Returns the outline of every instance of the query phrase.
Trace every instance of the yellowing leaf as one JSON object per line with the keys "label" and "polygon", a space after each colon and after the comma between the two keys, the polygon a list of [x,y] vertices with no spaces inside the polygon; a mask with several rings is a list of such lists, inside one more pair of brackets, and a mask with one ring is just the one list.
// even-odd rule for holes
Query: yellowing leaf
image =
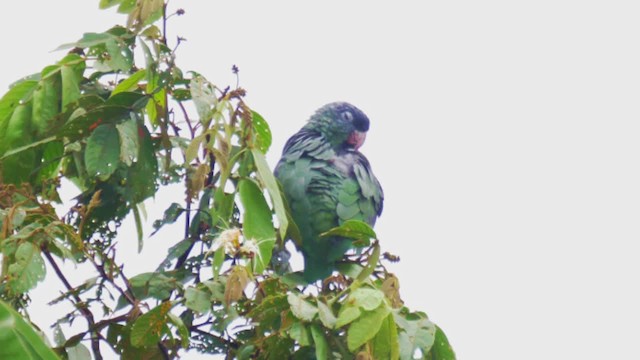
{"label": "yellowing leaf", "polygon": [[228,305],[238,300],[243,296],[243,292],[245,288],[249,281],[249,275],[246,268],[240,265],[232,267],[231,273],[228,277],[227,282],[225,288],[225,295],[224,293],[225,303]]}

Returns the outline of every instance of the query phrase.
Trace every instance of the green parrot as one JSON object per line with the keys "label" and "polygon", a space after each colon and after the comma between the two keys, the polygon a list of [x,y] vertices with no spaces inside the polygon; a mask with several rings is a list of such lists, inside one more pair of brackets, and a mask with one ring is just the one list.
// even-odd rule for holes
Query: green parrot
{"label": "green parrot", "polygon": [[330,276],[338,263],[352,246],[352,240],[337,236],[320,238],[320,234],[340,225],[347,220],[361,220],[373,226],[383,207],[383,191],[365,156],[358,151],[364,142],[370,123],[368,117],[359,109],[349,103],[335,102],[326,105],[317,110],[303,127],[286,142],[281,159],[275,169],[275,175],[282,185],[285,197],[290,207],[292,217],[299,229],[302,240],[301,250],[304,258],[304,279],[310,283]]}

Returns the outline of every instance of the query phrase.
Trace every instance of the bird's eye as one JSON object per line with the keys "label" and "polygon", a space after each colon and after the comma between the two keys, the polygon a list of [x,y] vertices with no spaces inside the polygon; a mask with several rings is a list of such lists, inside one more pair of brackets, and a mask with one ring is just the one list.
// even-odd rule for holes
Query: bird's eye
{"label": "bird's eye", "polygon": [[341,115],[343,119],[347,121],[351,121],[353,120],[353,116],[351,112],[349,111],[343,111]]}

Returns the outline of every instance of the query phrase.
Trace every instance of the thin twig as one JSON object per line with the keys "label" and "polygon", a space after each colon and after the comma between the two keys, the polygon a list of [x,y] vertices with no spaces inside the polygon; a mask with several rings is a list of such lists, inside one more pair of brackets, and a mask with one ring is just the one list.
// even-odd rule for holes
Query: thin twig
{"label": "thin twig", "polygon": [[[75,302],[75,306],[86,319],[88,324],[88,329],[93,329],[95,326],[95,320],[92,313],[79,296],[73,292],[73,288],[51,255],[47,248],[42,251],[45,256],[57,275],[67,289],[69,293],[73,298]],[[91,333],[91,346],[95,360],[103,360],[100,350],[99,339],[99,331],[93,331],[89,330]]]}
{"label": "thin twig", "polygon": [[109,319],[102,320],[94,324],[94,326],[85,331],[68,338],[65,342],[61,347],[66,347],[72,345],[74,345],[83,339],[86,334],[92,332],[98,332],[110,324],[125,321],[129,318],[129,313]]}

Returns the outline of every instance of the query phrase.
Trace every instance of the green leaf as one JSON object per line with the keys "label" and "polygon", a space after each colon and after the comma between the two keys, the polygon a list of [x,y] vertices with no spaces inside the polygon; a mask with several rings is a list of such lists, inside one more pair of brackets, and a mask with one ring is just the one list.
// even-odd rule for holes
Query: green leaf
{"label": "green leaf", "polygon": [[47,144],[42,147],[42,166],[39,173],[38,178],[40,182],[46,179],[50,179],[56,177],[60,168],[62,158],[64,154],[64,144],[60,141],[55,141],[53,142],[46,142],[40,144]]}
{"label": "green leaf", "polygon": [[361,311],[359,307],[349,306],[343,306],[340,311],[334,328],[339,328],[352,322],[361,316]]}
{"label": "green leaf", "polygon": [[176,203],[172,203],[165,211],[162,219],[154,221],[153,225],[154,231],[151,235],[154,235],[158,231],[166,224],[171,224],[175,222],[178,218],[185,210],[180,204]]}
{"label": "green leaf", "polygon": [[324,334],[320,327],[314,322],[311,326],[311,332],[315,345],[315,349],[316,359],[321,360],[328,359],[329,353],[329,346],[326,339]]}
{"label": "green leaf", "polygon": [[148,272],[150,273],[143,273],[135,276],[129,279],[135,297],[139,300],[143,300],[149,298],[153,298],[159,300],[167,299],[171,294],[171,292],[181,286],[179,282],[174,278],[166,274],[170,273]]}
{"label": "green leaf", "polygon": [[92,32],[83,34],[82,38],[76,42],[64,44],[54,50],[62,50],[71,48],[76,47],[82,48],[86,48],[98,45],[103,44],[109,40],[116,38],[114,35],[107,32],[101,33],[93,33]]}
{"label": "green leaf", "polygon": [[[29,80],[17,82],[13,87],[10,88],[8,92],[4,94],[0,100],[0,130],[3,130],[3,123],[10,117],[14,110],[18,105],[26,103],[30,98],[39,81]],[[0,131],[0,137],[4,132],[5,131]],[[2,152],[0,147],[0,149],[0,155]],[[0,146],[2,146],[1,142],[0,140]]]}
{"label": "green leaf", "polygon": [[59,72],[53,73],[45,77],[46,68],[43,72],[43,78],[39,83],[33,94],[33,109],[32,120],[36,136],[41,137],[51,128],[51,121],[61,110],[61,78]]}
{"label": "green leaf", "polygon": [[68,358],[68,360],[91,360],[92,356],[88,348],[82,343],[79,343],[73,346],[65,348]]}
{"label": "green leaf", "polygon": [[116,125],[120,140],[120,160],[129,167],[138,157],[139,144],[138,125],[133,113],[130,119]]}
{"label": "green leaf", "polygon": [[382,323],[379,331],[372,342],[374,357],[376,359],[398,359],[400,355],[397,327],[392,314],[389,314]]}
{"label": "green leaf", "polygon": [[25,321],[20,314],[3,301],[0,301],[0,359],[43,360],[59,360],[55,353],[50,349],[30,324]]}
{"label": "green leaf", "polygon": [[341,225],[321,234],[322,237],[333,236],[338,236],[350,238],[356,240],[367,240],[372,238],[376,240],[377,236],[373,229],[367,223],[357,220],[347,220]]}
{"label": "green leaf", "polygon": [[57,140],[57,137],[53,136],[46,138],[26,145],[13,148],[5,153],[0,157],[0,161],[11,156],[39,146],[48,143],[52,141]]}
{"label": "green leaf", "polygon": [[257,273],[261,273],[269,263],[275,241],[275,235],[272,220],[272,214],[260,188],[252,180],[244,179],[239,182],[239,191],[240,199],[244,209],[243,218],[243,230],[245,238],[245,242],[251,241],[255,241],[258,247],[258,252],[254,257],[252,261],[253,271]]}
{"label": "green leaf", "polygon": [[212,305],[210,298],[211,295],[207,292],[193,287],[188,287],[185,292],[185,306],[190,309],[200,314],[206,314],[210,309]]}
{"label": "green leaf", "polygon": [[181,340],[181,344],[184,349],[188,348],[189,344],[190,333],[188,329],[180,317],[170,312],[168,314],[170,322],[176,327],[180,336]]}
{"label": "green leaf", "polygon": [[129,46],[119,39],[110,39],[105,42],[106,50],[109,56],[104,62],[108,66],[113,70],[118,71],[126,72],[130,70],[133,64],[133,54]]}
{"label": "green leaf", "polygon": [[337,319],[334,315],[332,310],[325,304],[322,301],[318,300],[318,311],[319,317],[324,326],[330,329],[336,328]]}
{"label": "green leaf", "polygon": [[[137,92],[133,92],[123,91],[116,94],[112,93],[110,97],[106,100],[105,105],[120,106],[128,109],[132,111],[137,111],[143,109],[149,99],[147,95]],[[130,118],[135,116],[130,114],[128,117]]]}
{"label": "green leaf", "polygon": [[118,12],[123,14],[127,14],[134,10],[136,6],[137,0],[119,0],[120,5],[118,9]]}
{"label": "green leaf", "polygon": [[283,314],[289,310],[290,306],[286,296],[282,290],[280,292],[273,295],[265,296],[257,305],[252,308],[248,314],[248,317],[258,325],[258,331],[278,331],[284,328],[283,323]]}
{"label": "green leaf", "polygon": [[424,313],[417,312],[410,314],[406,308],[401,309],[393,312],[394,319],[400,331],[398,335],[400,346],[400,357],[403,359],[412,358],[415,350],[420,349],[423,354],[428,354],[434,343],[436,330],[436,326],[430,321]]}
{"label": "green leaf", "polygon": [[305,321],[312,321],[318,311],[317,307],[308,302],[299,294],[293,293],[289,293],[287,297],[288,302],[295,317]]}
{"label": "green leaf", "polygon": [[170,248],[169,248],[167,257],[163,261],[158,267],[156,271],[160,271],[169,267],[172,261],[178,258],[184,254],[187,250],[191,248],[193,241],[190,239],[184,239],[174,245]]}
{"label": "green leaf", "polygon": [[252,119],[253,127],[256,133],[256,145],[259,150],[264,154],[266,154],[272,142],[272,136],[270,128],[268,124],[261,115],[254,111],[252,111]]}
{"label": "green leaf", "polygon": [[[81,96],[80,85],[85,66],[84,61],[78,54],[69,54],[63,61],[60,66],[62,87],[62,110],[66,109],[68,105],[76,101]],[[80,61],[80,63],[75,63]]]}
{"label": "green leaf", "polygon": [[123,1],[121,0],[100,0],[99,7],[101,9],[106,9],[110,7],[112,7],[121,3]]}
{"label": "green leaf", "polygon": [[301,346],[309,346],[312,344],[310,335],[307,326],[303,323],[299,321],[295,321],[288,331],[289,336],[294,340]]}
{"label": "green leaf", "polygon": [[158,171],[158,161],[152,139],[145,125],[138,125],[137,131],[139,138],[139,148],[137,161],[132,164],[128,171],[127,192],[128,198],[137,203],[141,202],[147,198],[155,195],[157,188],[156,182]]}
{"label": "green leaf", "polygon": [[191,96],[195,106],[201,122],[205,125],[209,123],[212,115],[212,109],[218,102],[217,98],[214,91],[214,86],[202,76],[196,75],[191,80],[189,86],[191,92]]}
{"label": "green leaf", "polygon": [[225,249],[222,247],[215,251],[214,258],[212,264],[212,268],[214,279],[217,279],[219,276],[219,274],[225,259]]}
{"label": "green leaf", "polygon": [[86,137],[93,129],[102,124],[111,124],[130,116],[130,109],[126,107],[120,106],[104,105],[92,109],[83,114],[73,118],[63,125],[63,126],[56,135],[60,139],[66,138],[70,141],[74,141]]}
{"label": "green leaf", "polygon": [[435,339],[433,345],[430,350],[427,356],[427,359],[434,360],[455,360],[456,356],[446,336],[440,327],[436,326]]}
{"label": "green leaf", "polygon": [[30,242],[23,242],[18,247],[15,254],[15,263],[10,264],[8,267],[9,279],[8,286],[13,294],[19,294],[24,293],[34,288],[36,284],[44,279],[46,272],[44,262],[40,254],[40,249]]}
{"label": "green leaf", "polygon": [[4,141],[0,145],[7,150],[0,165],[0,170],[2,182],[18,184],[29,181],[36,165],[37,160],[35,150],[28,148],[19,152],[15,150],[24,148],[32,142],[33,136],[31,132],[31,111],[32,107],[29,105],[19,105],[14,111],[5,128]]}
{"label": "green leaf", "polygon": [[275,177],[268,164],[264,155],[256,149],[252,149],[252,154],[259,178],[266,188],[271,198],[275,213],[279,223],[279,229],[281,238],[285,239],[289,223],[286,210],[281,192]]}
{"label": "green leaf", "polygon": [[86,170],[89,176],[98,178],[104,181],[108,179],[117,169],[120,156],[120,141],[118,133],[114,125],[109,124],[104,124],[97,127],[88,139],[84,157]]}
{"label": "green leaf", "polygon": [[160,341],[162,335],[168,331],[167,323],[168,319],[168,314],[171,309],[172,305],[171,301],[166,301],[139,317],[134,323],[131,330],[131,344],[135,347],[151,347]]}
{"label": "green leaf", "polygon": [[143,246],[143,229],[139,206],[143,206],[143,204],[137,204],[131,207],[134,217],[136,228],[137,239],[138,245],[138,253],[142,252]]}
{"label": "green leaf", "polygon": [[374,311],[364,311],[360,317],[352,323],[347,331],[347,345],[350,351],[354,352],[377,334],[381,327],[382,323],[390,313],[390,309],[384,304],[383,304]]}
{"label": "green leaf", "polygon": [[111,96],[123,92],[129,92],[138,89],[141,80],[145,79],[146,75],[146,69],[141,69],[136,72],[120,82],[118,84],[114,89],[111,94]]}
{"label": "green leaf", "polygon": [[360,287],[353,291],[349,296],[347,303],[364,308],[362,310],[371,311],[379,307],[385,297],[383,292],[377,289],[368,288],[364,287]]}

